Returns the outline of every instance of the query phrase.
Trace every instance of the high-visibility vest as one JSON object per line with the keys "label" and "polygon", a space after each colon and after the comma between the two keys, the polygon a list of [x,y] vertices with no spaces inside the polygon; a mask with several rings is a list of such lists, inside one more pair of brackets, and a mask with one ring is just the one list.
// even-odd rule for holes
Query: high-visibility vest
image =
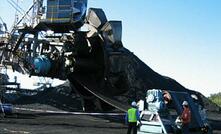
{"label": "high-visibility vest", "polygon": [[135,108],[130,108],[127,113],[128,115],[128,122],[137,122],[137,109]]}

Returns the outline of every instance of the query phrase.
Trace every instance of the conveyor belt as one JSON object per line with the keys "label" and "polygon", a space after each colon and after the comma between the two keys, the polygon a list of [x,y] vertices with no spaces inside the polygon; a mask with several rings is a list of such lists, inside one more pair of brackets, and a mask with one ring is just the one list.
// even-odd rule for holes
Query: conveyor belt
{"label": "conveyor belt", "polygon": [[42,113],[57,114],[64,114],[79,115],[83,115],[98,116],[123,116],[126,114],[124,113],[96,113],[92,112],[94,113],[90,112],[76,112],[60,111],[48,110],[36,109],[26,108],[18,107],[13,108],[16,110],[24,111],[37,112]]}
{"label": "conveyor belt", "polygon": [[119,102],[115,99],[108,96],[103,95],[97,91],[99,91],[99,88],[95,85],[97,84],[93,84],[96,83],[92,81],[94,80],[89,79],[91,78],[83,75],[74,75],[74,79],[79,83],[88,91],[103,101],[112,106],[124,112],[126,112],[129,107],[128,105],[125,105]]}

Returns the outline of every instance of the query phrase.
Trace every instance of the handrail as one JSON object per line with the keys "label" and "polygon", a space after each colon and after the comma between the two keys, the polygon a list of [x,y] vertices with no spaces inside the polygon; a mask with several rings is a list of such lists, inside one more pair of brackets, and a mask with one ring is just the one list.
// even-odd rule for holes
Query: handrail
{"label": "handrail", "polygon": [[49,5],[46,7],[71,7],[73,5]]}

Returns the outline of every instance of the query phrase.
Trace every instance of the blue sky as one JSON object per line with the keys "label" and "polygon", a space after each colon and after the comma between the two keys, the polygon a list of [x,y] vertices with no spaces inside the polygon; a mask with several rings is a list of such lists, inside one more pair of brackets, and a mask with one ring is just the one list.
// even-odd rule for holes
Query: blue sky
{"label": "blue sky", "polygon": [[[136,0],[89,0],[88,7],[94,7],[103,8],[109,20],[122,20],[123,28],[123,45],[135,54],[149,66],[160,74],[168,76],[175,79],[184,86],[190,89],[197,90],[208,96],[212,93],[221,92],[221,52],[221,7],[220,9],[221,1],[219,0]],[[0,15],[7,23],[12,24],[14,17],[14,9],[10,7],[6,0],[3,0],[0,5],[1,10]],[[30,6],[32,0],[24,0],[20,3],[25,10]]]}

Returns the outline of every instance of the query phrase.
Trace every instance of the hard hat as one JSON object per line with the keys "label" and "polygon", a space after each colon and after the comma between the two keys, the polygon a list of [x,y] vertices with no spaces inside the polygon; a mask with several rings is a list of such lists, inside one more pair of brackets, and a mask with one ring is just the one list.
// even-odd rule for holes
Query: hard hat
{"label": "hard hat", "polygon": [[137,105],[135,101],[134,100],[131,104],[131,106],[136,107]]}
{"label": "hard hat", "polygon": [[191,98],[195,100],[199,100],[198,99],[197,95],[193,94],[191,94]]}
{"label": "hard hat", "polygon": [[188,102],[187,101],[183,101],[182,105],[183,105],[187,106],[188,104]]}

